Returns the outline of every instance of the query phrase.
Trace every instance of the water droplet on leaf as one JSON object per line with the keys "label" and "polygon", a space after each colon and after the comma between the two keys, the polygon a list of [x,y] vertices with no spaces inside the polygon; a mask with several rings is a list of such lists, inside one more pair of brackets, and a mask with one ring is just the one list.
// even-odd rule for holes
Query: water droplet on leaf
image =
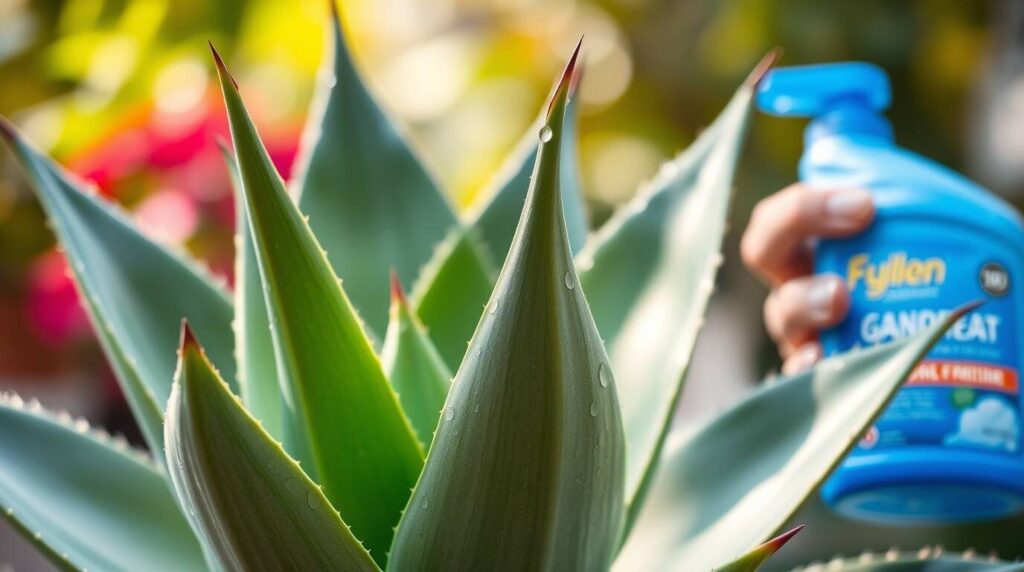
{"label": "water droplet on leaf", "polygon": [[611,375],[609,367],[605,364],[601,363],[599,367],[598,374],[599,382],[602,387],[608,387],[610,381]]}
{"label": "water droplet on leaf", "polygon": [[447,421],[451,421],[455,418],[455,413],[454,408],[450,407],[448,407],[445,411],[445,418]]}
{"label": "water droplet on leaf", "polygon": [[564,282],[566,287],[571,290],[575,288],[575,279],[572,274],[571,270],[566,270],[564,277]]}
{"label": "water droplet on leaf", "polygon": [[598,408],[596,402],[593,402],[590,407],[590,414],[592,417],[596,417],[598,412]]}
{"label": "water droplet on leaf", "polygon": [[539,138],[542,143],[549,142],[552,138],[553,134],[551,128],[545,125],[541,130],[539,134]]}

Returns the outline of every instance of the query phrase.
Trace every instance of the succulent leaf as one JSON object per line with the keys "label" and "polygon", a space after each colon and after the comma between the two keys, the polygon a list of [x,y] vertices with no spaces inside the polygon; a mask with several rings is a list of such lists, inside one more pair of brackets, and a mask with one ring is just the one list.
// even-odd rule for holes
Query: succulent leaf
{"label": "succulent leaf", "polygon": [[888,345],[833,357],[804,373],[764,385],[747,398],[696,432],[676,434],[666,449],[662,469],[654,479],[646,502],[615,566],[620,569],[705,569],[739,554],[776,532],[837,464],[890,399],[899,386],[942,333],[971,307],[965,307],[951,314],[945,321],[914,337]]}
{"label": "succulent leaf", "polygon": [[[508,253],[526,198],[531,176],[539,148],[537,135],[547,122],[543,111],[535,122],[531,124],[497,174],[482,193],[484,201],[472,217],[470,226],[479,233],[494,260],[502,262]],[[565,135],[561,145],[559,164],[559,176],[562,196],[563,214],[572,252],[578,252],[586,241],[589,224],[579,168],[577,126],[578,120],[578,98],[574,97],[583,70],[582,61],[571,81],[564,128]]]}
{"label": "succulent leaf", "polygon": [[223,142],[218,142],[229,174],[235,199],[236,218],[235,245],[236,249],[235,264],[236,287],[234,292],[236,356],[240,394],[247,409],[262,425],[265,430],[277,439],[283,439],[283,418],[285,406],[279,383],[270,326],[257,259],[247,215],[240,175],[235,157]]}
{"label": "succulent leaf", "polygon": [[210,343],[211,356],[232,384],[235,380],[231,324],[233,311],[226,293],[195,263],[146,238],[126,216],[31,145],[5,120],[0,119],[0,132],[16,156],[45,209],[72,268],[78,288],[96,331],[114,367],[133,412],[152,450],[162,450],[162,415],[170,389],[177,333],[176,326],[183,317],[190,319]]}
{"label": "succulent leaf", "polygon": [[1024,572],[1024,563],[1010,563],[987,557],[982,557],[973,552],[957,553],[947,553],[937,547],[925,547],[915,552],[902,552],[891,550],[881,554],[863,553],[858,557],[849,559],[835,558],[823,563],[817,563],[794,569],[793,572]]}
{"label": "succulent leaf", "polygon": [[296,183],[301,211],[309,214],[311,226],[323,245],[336,272],[346,283],[346,292],[373,332],[379,334],[386,329],[389,303],[387,286],[390,269],[394,268],[404,283],[411,283],[417,272],[431,257],[434,245],[442,241],[447,231],[458,224],[455,214],[398,127],[384,112],[367,89],[346,46],[336,8],[332,12],[333,62],[326,62],[322,75],[321,90],[304,137],[303,154]]}
{"label": "succulent leaf", "polygon": [[90,428],[84,419],[73,420],[65,414],[59,416],[43,411],[36,402],[24,403],[16,396],[3,394],[0,398],[0,509],[7,520],[60,568],[70,570],[151,571],[205,570],[203,553],[162,476],[145,453],[131,449],[123,440],[115,439]]}
{"label": "succulent leaf", "polygon": [[602,570],[608,567],[621,524],[624,462],[623,437],[616,395],[606,356],[575,274],[560,206],[559,155],[568,79],[575,60],[575,54],[552,101],[552,107],[540,134],[541,146],[527,202],[510,252],[490,302],[451,389],[424,470],[400,524],[391,555],[392,569],[452,569]]}
{"label": "succulent leaf", "polygon": [[665,439],[721,260],[721,247],[736,168],[750,114],[757,73],[742,86],[719,117],[688,150],[664,166],[658,176],[604,226],[576,259],[583,289],[587,293],[599,331],[607,343],[621,391],[624,422],[627,440],[627,523],[632,521],[640,507]]}
{"label": "succulent leaf", "polygon": [[167,464],[176,493],[187,510],[192,525],[224,570],[321,570],[370,571],[379,570],[319,488],[247,412],[210,364],[187,325],[183,325],[179,365],[166,416]]}
{"label": "succulent leaf", "polygon": [[981,555],[997,554],[1005,560],[1018,560],[1024,558],[1024,514],[998,520],[961,523],[949,523],[942,526],[910,526],[898,523],[886,525],[877,523],[859,522],[851,528],[851,522],[824,505],[819,494],[809,497],[789,522],[807,523],[807,528],[793,544],[771,561],[773,566],[791,567],[815,560],[829,560],[836,554],[857,554],[868,548],[885,553],[888,547],[910,548],[930,545],[942,545],[947,552],[964,552],[977,558]]}
{"label": "succulent leaf", "polygon": [[[483,192],[485,202],[473,214],[467,228],[452,231],[421,273],[412,292],[413,302],[432,339],[451,370],[457,370],[465,354],[467,341],[481,318],[480,308],[484,305],[494,286],[493,262],[503,262],[507,254],[525,201],[538,148],[538,134],[545,124],[543,114],[530,127],[494,179]],[[572,252],[578,252],[586,239],[588,226],[586,208],[581,189],[576,136],[577,104],[570,99],[565,118],[565,134],[560,153],[560,179],[564,216]],[[581,74],[577,73],[570,85],[571,99]]]}
{"label": "succulent leaf", "polygon": [[450,370],[457,370],[464,356],[468,342],[483,312],[483,308],[494,286],[496,273],[489,258],[472,230],[457,228],[450,232],[443,243],[438,246],[433,257],[420,273],[411,294],[411,303],[427,330],[431,339]]}
{"label": "succulent leaf", "polygon": [[314,235],[286,191],[263,146],[233,81],[215,52],[239,167],[247,210],[271,325],[276,360],[287,407],[285,430],[288,451],[305,463],[306,471],[324,487],[325,494],[382,566],[398,519],[422,466],[422,451],[353,308]]}
{"label": "succulent leaf", "polygon": [[798,533],[803,529],[803,526],[799,526],[788,531],[766,542],[751,550],[739,558],[721,567],[715,569],[714,572],[755,572],[760,569],[763,564],[783,546]]}
{"label": "succulent leaf", "polygon": [[419,319],[410,307],[397,276],[392,275],[392,305],[390,313],[390,321],[381,354],[384,370],[423,446],[429,448],[440,414],[445,402],[452,376],[443,359],[434,346]]}

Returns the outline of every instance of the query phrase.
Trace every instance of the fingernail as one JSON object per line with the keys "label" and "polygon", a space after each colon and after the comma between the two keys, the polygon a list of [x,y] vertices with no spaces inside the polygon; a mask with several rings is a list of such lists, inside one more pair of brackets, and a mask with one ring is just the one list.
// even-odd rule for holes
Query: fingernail
{"label": "fingernail", "polygon": [[812,367],[821,357],[821,349],[817,343],[808,343],[803,346],[786,360],[783,367],[783,372],[788,375],[795,374],[806,370]]}
{"label": "fingernail", "polygon": [[812,319],[818,322],[828,322],[832,316],[834,302],[839,286],[839,281],[830,277],[818,277],[813,280],[809,287],[806,300]]}
{"label": "fingernail", "polygon": [[859,220],[868,213],[872,206],[872,198],[869,192],[859,189],[836,190],[826,198],[824,207],[826,216],[841,222],[852,220]]}

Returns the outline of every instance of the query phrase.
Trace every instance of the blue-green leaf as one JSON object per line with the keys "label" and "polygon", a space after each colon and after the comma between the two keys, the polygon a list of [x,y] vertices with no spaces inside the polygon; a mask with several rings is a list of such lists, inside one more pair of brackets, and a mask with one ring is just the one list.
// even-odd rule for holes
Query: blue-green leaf
{"label": "blue-green leaf", "polygon": [[934,343],[969,307],[952,313],[946,320],[911,338],[888,345],[829,358],[810,371],[779,381],[765,384],[753,394],[697,431],[677,434],[668,443],[661,469],[651,485],[649,496],[616,563],[617,570],[706,569],[745,552],[777,531],[841,460]]}
{"label": "blue-green leaf", "polygon": [[770,540],[765,542],[733,561],[721,567],[715,568],[714,572],[755,572],[784,545],[798,533],[803,529],[803,526],[798,526]]}
{"label": "blue-green leaf", "polygon": [[67,257],[95,328],[151,449],[162,450],[162,415],[170,390],[177,335],[176,329],[182,318],[188,318],[209,343],[212,358],[232,384],[236,380],[231,325],[233,311],[227,294],[197,265],[144,237],[128,218],[34,148],[5,121],[0,120],[0,131],[17,157],[44,207]]}
{"label": "blue-green leaf", "polygon": [[422,466],[422,451],[353,308],[308,225],[287,192],[258,136],[232,79],[217,56],[217,62],[241,178],[242,187],[271,326],[275,357],[287,408],[285,424],[286,444],[290,453],[303,462],[309,475],[324,487],[325,494],[378,562],[383,566],[396,524]]}
{"label": "blue-green leaf", "polygon": [[381,353],[381,358],[387,378],[398,395],[403,409],[417,433],[420,442],[425,448],[429,446],[448,392],[452,376],[444,361],[427,334],[418,317],[410,307],[397,276],[392,276],[392,303],[389,325]]}
{"label": "blue-green leaf", "polygon": [[605,570],[609,565],[621,525],[624,463],[623,436],[615,389],[606,357],[574,270],[560,205],[558,157],[568,80],[575,60],[575,54],[552,101],[527,203],[498,284],[451,389],[424,469],[398,529],[390,558],[393,570]]}
{"label": "blue-green leaf", "polygon": [[335,271],[345,282],[346,292],[372,331],[379,335],[386,328],[388,311],[388,275],[393,267],[405,284],[412,283],[418,271],[431,257],[435,246],[458,221],[449,205],[397,126],[382,110],[365,86],[345,44],[336,10],[332,22],[334,42],[333,66],[325,67],[320,104],[314,107],[305,139],[304,154],[296,184],[300,190],[299,208],[309,215],[312,228],[325,249]]}
{"label": "blue-green leaf", "polygon": [[468,342],[483,312],[483,308],[493,288],[496,272],[485,252],[480,246],[473,231],[456,228],[438,247],[434,257],[421,272],[411,295],[411,303],[425,326],[433,343],[444,359],[448,368],[455,372],[461,364]]}
{"label": "blue-green leaf", "polygon": [[[478,233],[493,259],[502,263],[509,250],[527,195],[530,184],[530,178],[537,155],[539,133],[546,124],[546,112],[542,112],[536,121],[532,123],[494,179],[482,193],[485,201],[471,217],[470,227]],[[565,119],[565,136],[560,150],[559,175],[562,196],[563,214],[572,252],[576,253],[582,248],[586,240],[589,225],[579,169],[577,122],[578,118],[578,98],[573,97],[582,69],[581,64],[570,86],[570,98]]]}
{"label": "blue-green leaf", "polygon": [[90,428],[84,420],[61,419],[41,410],[37,403],[25,404],[16,396],[3,396],[0,400],[0,506],[3,516],[61,569],[135,572],[205,570],[202,551],[161,474],[143,453]]}
{"label": "blue-green leaf", "polygon": [[285,403],[278,380],[277,369],[262,283],[245,205],[241,179],[236,159],[223,143],[220,148],[231,179],[235,200],[236,217],[235,246],[235,269],[236,285],[234,293],[234,304],[236,311],[234,326],[239,384],[241,397],[248,411],[259,420],[266,431],[276,438],[283,439]]}
{"label": "blue-green leaf", "polygon": [[369,571],[379,570],[321,491],[301,469],[246,411],[206,358],[187,326],[183,326],[182,345],[175,385],[169,402],[165,430],[167,464],[176,493],[189,515],[189,520],[223,570],[296,571],[314,570]]}
{"label": "blue-green leaf", "polygon": [[576,260],[598,328],[606,342],[620,387],[627,444],[627,523],[631,522],[643,501],[643,495],[651,477],[681,391],[684,376],[722,258],[720,253],[735,172],[749,119],[754,83],[771,60],[767,60],[738,91],[721,115],[688,150],[664,166],[658,176],[605,224]]}
{"label": "blue-green leaf", "polygon": [[[530,127],[494,179],[483,193],[484,201],[471,217],[466,229],[457,228],[451,231],[417,279],[412,294],[413,304],[450,369],[457,370],[462,361],[468,341],[481,317],[481,310],[494,286],[494,262],[503,262],[510,246],[528,191],[532,169],[537,155],[539,133],[547,121],[544,112]],[[586,240],[588,224],[580,182],[576,134],[577,104],[570,100],[565,119],[565,135],[560,152],[559,171],[564,216],[571,248],[575,254]],[[577,74],[570,89],[570,98],[576,87]]]}

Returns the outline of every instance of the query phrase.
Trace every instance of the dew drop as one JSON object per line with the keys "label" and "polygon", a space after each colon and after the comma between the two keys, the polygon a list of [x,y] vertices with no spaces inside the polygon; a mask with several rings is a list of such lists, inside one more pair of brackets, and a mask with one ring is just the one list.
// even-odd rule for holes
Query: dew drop
{"label": "dew drop", "polygon": [[609,368],[605,363],[601,363],[599,367],[598,374],[599,382],[602,387],[608,387],[611,376]]}
{"label": "dew drop", "polygon": [[539,133],[539,137],[540,141],[544,143],[549,142],[552,138],[553,134],[551,128],[547,126],[544,126]]}
{"label": "dew drop", "polygon": [[593,402],[590,407],[590,414],[592,417],[596,417],[598,412],[598,408],[596,402]]}
{"label": "dew drop", "polygon": [[576,282],[571,270],[567,270],[564,275],[564,282],[566,287],[571,290],[575,288]]}
{"label": "dew drop", "polygon": [[423,509],[427,509],[429,505],[429,501],[425,499],[421,501],[420,506]]}
{"label": "dew drop", "polygon": [[448,407],[445,411],[445,418],[448,422],[453,420],[455,416],[455,412],[453,407]]}
{"label": "dew drop", "polygon": [[490,301],[487,308],[488,314],[493,315],[496,313],[498,305],[497,299],[495,298]]}
{"label": "dew drop", "polygon": [[318,505],[316,496],[313,491],[308,491],[306,499],[307,501],[307,505],[310,509],[317,510],[319,505]]}

